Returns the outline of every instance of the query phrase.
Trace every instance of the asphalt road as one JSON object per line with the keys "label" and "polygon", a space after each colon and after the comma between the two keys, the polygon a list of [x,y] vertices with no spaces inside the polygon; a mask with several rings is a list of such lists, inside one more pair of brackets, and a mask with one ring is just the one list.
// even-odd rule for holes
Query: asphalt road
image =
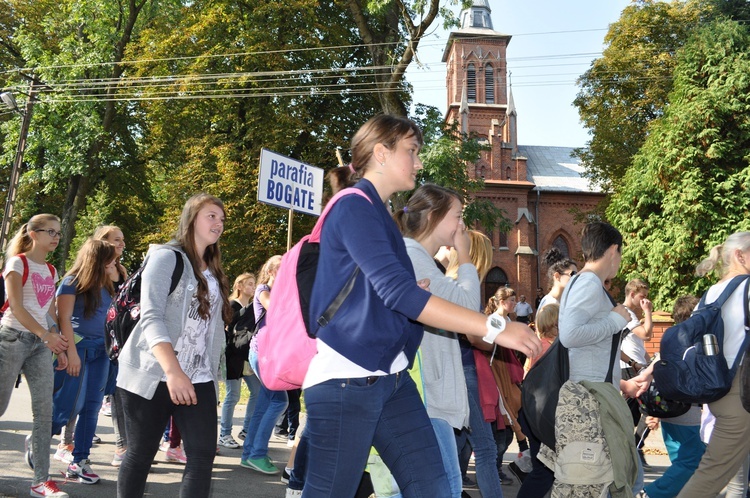
{"label": "asphalt road", "polygon": [[[23,456],[24,439],[32,430],[30,395],[25,382],[13,393],[9,408],[0,420],[0,497],[28,497],[33,471],[25,464]],[[279,476],[267,476],[239,466],[241,449],[229,449],[222,447],[214,463],[212,490],[212,497],[281,498],[285,497],[285,485],[280,482]],[[93,446],[91,456],[92,468],[102,478],[98,484],[86,485],[74,481],[65,482],[64,474],[67,465],[50,457],[50,473],[53,479],[57,480],[61,489],[69,494],[71,498],[86,497],[116,497],[117,468],[110,466],[114,449],[114,435],[110,418],[100,415],[97,433],[102,439],[102,443]],[[146,490],[146,496],[165,498],[178,497],[183,468],[181,464],[167,463],[163,452],[159,452],[152,467]],[[646,473],[647,483],[656,478],[664,471],[669,462],[663,451],[663,443],[659,434],[653,434],[647,440],[648,453],[662,453],[662,455],[647,455],[654,470]],[[285,442],[271,438],[269,454],[278,467],[282,468],[288,459],[290,451]],[[503,486],[504,498],[516,498],[520,484],[514,480],[511,484]],[[238,432],[244,416],[245,405],[238,405],[235,413],[234,434]],[[478,490],[470,489],[466,492],[473,498],[481,498]],[[513,444],[506,454],[506,460],[516,451],[517,447]],[[57,441],[54,437],[49,453],[53,454]],[[469,470],[470,478],[475,479],[473,464]]]}

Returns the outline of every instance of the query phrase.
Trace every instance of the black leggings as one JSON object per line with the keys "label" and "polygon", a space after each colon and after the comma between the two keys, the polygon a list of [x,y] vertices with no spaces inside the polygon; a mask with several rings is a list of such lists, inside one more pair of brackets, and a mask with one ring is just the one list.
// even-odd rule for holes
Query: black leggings
{"label": "black leggings", "polygon": [[117,489],[119,498],[139,498],[144,495],[147,478],[153,460],[158,450],[164,428],[171,416],[181,431],[187,460],[180,490],[180,498],[201,498],[209,496],[213,463],[216,453],[217,427],[217,403],[214,382],[203,383],[194,385],[198,403],[190,406],[173,404],[165,382],[160,382],[153,397],[149,400],[118,387],[117,391],[127,419],[127,434],[128,448],[118,474]]}

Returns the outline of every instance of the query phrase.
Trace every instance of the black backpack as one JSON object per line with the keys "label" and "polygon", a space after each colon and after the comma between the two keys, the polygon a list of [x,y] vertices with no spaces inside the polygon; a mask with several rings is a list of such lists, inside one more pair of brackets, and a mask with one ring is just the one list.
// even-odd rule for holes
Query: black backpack
{"label": "black backpack", "polygon": [[[140,303],[142,274],[147,262],[147,259],[122,285],[113,300],[108,310],[105,323],[105,346],[108,357],[115,363],[126,342],[140,318]],[[176,265],[171,278],[169,294],[173,293],[179,283],[184,267],[183,257],[179,251],[172,250],[176,257]]]}
{"label": "black backpack", "polygon": [[[709,403],[717,400],[728,394],[740,360],[747,347],[750,336],[747,290],[750,283],[750,275],[741,275],[733,278],[719,297],[712,303],[706,304],[706,293],[701,299],[696,309],[688,319],[667,329],[661,340],[659,361],[655,363],[653,375],[660,392],[666,399],[680,401],[687,403]],[[746,285],[743,296],[745,311],[745,337],[734,363],[730,368],[721,349],[724,343],[724,324],[721,314],[721,307],[743,281]],[[705,354],[703,337],[708,334],[715,335],[719,351],[714,354]]]}

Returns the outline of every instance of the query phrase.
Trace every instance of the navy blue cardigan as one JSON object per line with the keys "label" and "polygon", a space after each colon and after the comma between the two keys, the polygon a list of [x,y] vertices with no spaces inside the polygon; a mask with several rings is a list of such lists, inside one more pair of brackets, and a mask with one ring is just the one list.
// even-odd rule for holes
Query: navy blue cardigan
{"label": "navy blue cardigan", "polygon": [[350,294],[329,324],[317,329],[317,337],[349,360],[370,371],[382,370],[387,372],[399,352],[404,351],[411,365],[422,339],[423,326],[414,321],[424,308],[431,294],[417,286],[414,272],[403,241],[403,237],[371,182],[363,179],[355,186],[367,194],[372,203],[357,195],[344,196],[329,212],[322,231],[319,262],[310,305],[311,325],[322,314],[344,285],[357,265],[361,269]]}

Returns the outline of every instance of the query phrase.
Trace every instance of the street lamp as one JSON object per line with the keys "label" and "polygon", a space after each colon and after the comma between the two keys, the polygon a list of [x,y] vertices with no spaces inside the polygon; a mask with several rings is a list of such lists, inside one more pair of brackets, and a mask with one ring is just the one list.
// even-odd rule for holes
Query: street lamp
{"label": "street lamp", "polygon": [[35,97],[35,88],[33,79],[30,83],[29,93],[24,112],[20,110],[17,105],[14,96],[9,92],[4,92],[0,95],[0,99],[7,107],[23,116],[18,144],[13,164],[10,180],[2,223],[0,227],[0,251],[4,252],[10,230],[16,195],[20,178],[20,170],[22,163]]}

